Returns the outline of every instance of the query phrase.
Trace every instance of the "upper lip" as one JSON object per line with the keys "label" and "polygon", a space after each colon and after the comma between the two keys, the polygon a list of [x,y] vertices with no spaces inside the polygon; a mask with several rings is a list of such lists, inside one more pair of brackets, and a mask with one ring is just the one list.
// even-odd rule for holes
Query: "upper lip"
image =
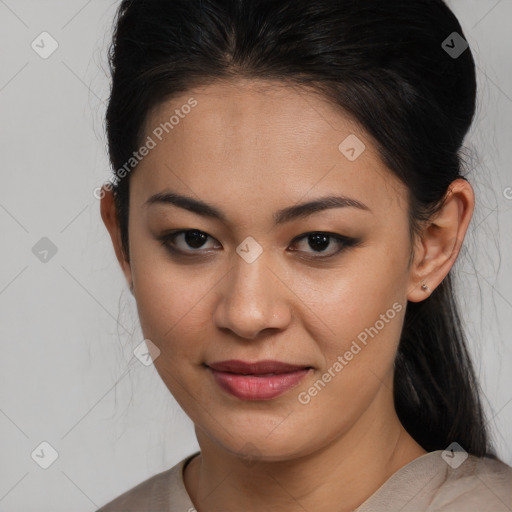
{"label": "upper lip", "polygon": [[265,360],[254,362],[247,362],[239,360],[227,360],[208,364],[207,366],[217,371],[230,372],[240,374],[255,374],[278,373],[286,373],[299,370],[312,368],[309,365],[296,365],[279,361],[271,360]]}

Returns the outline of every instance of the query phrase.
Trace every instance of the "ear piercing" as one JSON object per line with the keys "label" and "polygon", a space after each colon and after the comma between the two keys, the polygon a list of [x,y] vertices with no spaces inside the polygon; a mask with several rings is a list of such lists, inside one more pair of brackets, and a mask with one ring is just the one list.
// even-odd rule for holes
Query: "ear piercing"
{"label": "ear piercing", "polygon": [[421,286],[421,287],[424,291],[428,291],[430,293],[431,291],[429,287],[424,283]]}

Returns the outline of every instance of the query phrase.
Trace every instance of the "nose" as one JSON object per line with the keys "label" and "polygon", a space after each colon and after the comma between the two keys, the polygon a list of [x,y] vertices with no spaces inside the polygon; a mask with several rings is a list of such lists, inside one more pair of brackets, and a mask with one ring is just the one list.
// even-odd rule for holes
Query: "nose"
{"label": "nose", "polygon": [[220,282],[220,295],[215,307],[213,318],[216,326],[221,329],[229,329],[239,337],[252,340],[258,337],[266,329],[285,329],[289,324],[292,318],[291,305],[287,300],[288,296],[293,295],[280,275],[268,266],[266,259],[263,254],[255,261],[248,263],[239,257],[225,278]]}

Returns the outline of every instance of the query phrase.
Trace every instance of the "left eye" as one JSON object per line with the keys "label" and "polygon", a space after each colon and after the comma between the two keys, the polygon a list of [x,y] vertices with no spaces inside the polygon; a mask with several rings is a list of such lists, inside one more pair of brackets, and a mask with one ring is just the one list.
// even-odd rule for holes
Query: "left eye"
{"label": "left eye", "polygon": [[[347,247],[355,244],[357,242],[353,239],[332,233],[316,232],[307,233],[295,239],[294,242],[297,241],[307,240],[307,245],[313,249],[313,253],[326,253],[325,249],[331,245],[332,247],[331,241],[333,240],[337,243],[338,247],[336,250],[328,252],[328,254],[324,256],[320,256],[317,258],[325,258],[336,255]],[[309,251],[300,251],[304,253]]]}
{"label": "left eye", "polygon": [[[332,233],[320,232],[310,232],[293,239],[292,245],[307,239],[307,245],[313,249],[312,253],[322,254],[327,252],[327,255],[319,256],[315,256],[312,258],[327,258],[336,255],[347,247],[357,244],[357,240],[352,238]],[[170,251],[175,252],[186,253],[203,252],[196,250],[203,247],[208,238],[214,239],[204,232],[197,230],[181,230],[165,235],[159,239]],[[332,245],[333,239],[339,247],[333,251],[326,251],[325,249]],[[187,247],[180,247],[175,241],[181,237]],[[310,252],[308,251],[297,251],[300,252]],[[214,248],[222,247],[220,245]]]}

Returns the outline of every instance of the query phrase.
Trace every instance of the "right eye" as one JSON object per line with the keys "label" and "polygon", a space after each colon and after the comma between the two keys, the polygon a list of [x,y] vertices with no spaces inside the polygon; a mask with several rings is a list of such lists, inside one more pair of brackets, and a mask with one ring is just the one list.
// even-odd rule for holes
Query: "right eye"
{"label": "right eye", "polygon": [[[173,252],[187,253],[187,252],[191,253],[206,252],[197,250],[204,245],[208,238],[215,239],[203,231],[197,230],[192,230],[177,230],[160,237],[159,239],[166,248]],[[176,242],[182,241],[181,248]]]}

